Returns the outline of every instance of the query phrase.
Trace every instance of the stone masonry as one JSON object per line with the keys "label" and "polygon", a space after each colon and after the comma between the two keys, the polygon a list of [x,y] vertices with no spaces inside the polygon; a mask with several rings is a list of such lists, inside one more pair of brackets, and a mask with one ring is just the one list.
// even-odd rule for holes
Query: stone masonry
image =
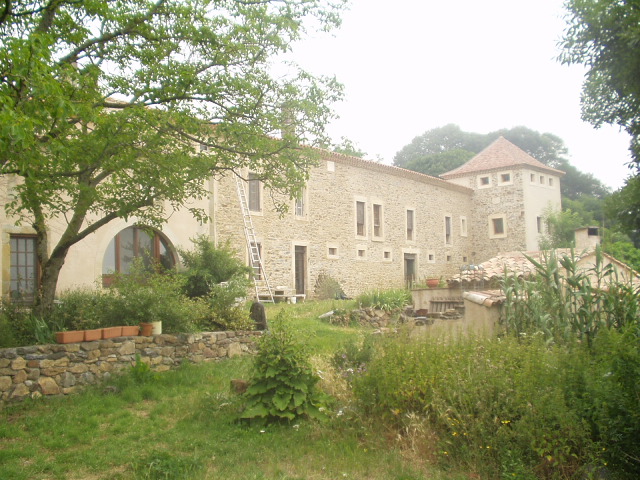
{"label": "stone masonry", "polygon": [[155,371],[160,372],[179,366],[184,360],[196,363],[254,353],[256,339],[263,332],[249,331],[228,331],[188,334],[126,337],[70,344],[51,344],[4,349],[0,349],[0,402],[54,395],[65,395],[73,393],[83,386],[97,383],[115,373],[133,365],[137,355]]}

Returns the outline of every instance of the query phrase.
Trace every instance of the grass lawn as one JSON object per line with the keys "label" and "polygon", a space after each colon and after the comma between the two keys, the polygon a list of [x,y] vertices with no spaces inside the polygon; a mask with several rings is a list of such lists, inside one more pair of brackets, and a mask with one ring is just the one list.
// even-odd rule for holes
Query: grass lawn
{"label": "grass lawn", "polygon": [[[235,418],[240,406],[241,399],[230,391],[230,379],[247,378],[252,359],[244,357],[213,363],[185,366],[177,370],[157,375],[154,380],[140,383],[127,375],[68,398],[51,398],[9,406],[0,411],[0,475],[2,479],[280,479],[434,479],[453,480],[470,477],[440,472],[426,462],[427,455],[396,440],[397,434],[373,424],[347,407],[348,401],[339,396],[331,419],[321,423],[308,421],[286,424],[264,426],[237,422]],[[295,308],[295,325],[312,336],[308,339],[314,354],[314,362],[321,366],[344,339],[361,335],[357,329],[334,327],[317,319],[318,315],[344,304],[344,302],[310,302],[292,306],[270,305],[267,312],[270,319],[282,308]]]}

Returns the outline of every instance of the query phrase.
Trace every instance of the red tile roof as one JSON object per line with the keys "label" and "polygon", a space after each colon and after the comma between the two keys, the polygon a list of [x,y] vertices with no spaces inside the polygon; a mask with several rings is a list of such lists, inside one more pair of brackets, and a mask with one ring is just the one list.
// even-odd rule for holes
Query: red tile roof
{"label": "red tile roof", "polygon": [[501,136],[491,144],[463,165],[455,169],[440,175],[441,178],[446,179],[462,176],[473,173],[510,168],[517,166],[526,166],[553,173],[560,176],[564,175],[564,172],[547,166],[534,158],[512,143]]}

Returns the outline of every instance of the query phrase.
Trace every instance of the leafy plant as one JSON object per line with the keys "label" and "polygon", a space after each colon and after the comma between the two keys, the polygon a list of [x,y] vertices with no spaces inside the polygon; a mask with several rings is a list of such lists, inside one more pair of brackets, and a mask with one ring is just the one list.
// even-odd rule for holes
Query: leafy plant
{"label": "leafy plant", "polygon": [[270,325],[270,330],[261,337],[258,343],[258,352],[254,360],[252,377],[246,395],[246,406],[241,419],[258,419],[265,421],[293,420],[299,417],[321,418],[326,397],[315,387],[320,378],[315,374],[310,362],[310,354],[308,348],[291,330],[290,319],[282,310]]}
{"label": "leafy plant", "polygon": [[315,290],[315,295],[319,300],[342,299],[347,298],[339,282],[325,272],[321,272],[316,279]]}
{"label": "leafy plant", "polygon": [[150,382],[156,380],[157,376],[151,369],[150,365],[147,363],[142,361],[140,355],[136,353],[135,360],[135,364],[130,367],[128,371],[130,376],[136,384],[142,384]]}
{"label": "leafy plant", "polygon": [[223,282],[228,282],[233,279],[236,285],[241,277],[245,277],[251,273],[251,269],[242,263],[237,254],[231,247],[229,242],[217,248],[205,235],[201,235],[191,240],[195,247],[192,251],[181,249],[179,250],[185,269],[182,273],[186,279],[182,289],[188,297],[206,297],[210,295],[215,286]]}
{"label": "leafy plant", "polygon": [[206,305],[202,302],[190,299],[184,296],[182,290],[185,278],[173,272],[158,273],[151,271],[143,265],[141,261],[135,260],[128,275],[117,275],[105,303],[105,325],[137,325],[142,322],[162,321],[164,331],[168,333],[176,333],[194,331],[198,323],[206,314]]}
{"label": "leafy plant", "polygon": [[410,291],[403,289],[392,289],[388,290],[378,290],[368,291],[361,294],[356,298],[356,302],[363,307],[367,307],[389,311],[401,309],[412,303],[412,299]]}

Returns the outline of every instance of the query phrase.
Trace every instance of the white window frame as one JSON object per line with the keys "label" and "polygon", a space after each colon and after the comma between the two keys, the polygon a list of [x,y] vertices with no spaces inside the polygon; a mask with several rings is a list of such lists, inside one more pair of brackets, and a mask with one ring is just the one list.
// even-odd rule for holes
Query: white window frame
{"label": "white window frame", "polygon": [[[511,171],[503,171],[498,173],[498,184],[501,185],[513,185],[513,172]],[[509,175],[509,180],[504,181],[502,177],[504,176],[502,175]]]}
{"label": "white window frame", "polygon": [[[382,261],[386,263],[391,263],[393,260],[393,254],[392,250],[387,248],[388,249],[383,249],[383,254]],[[385,257],[386,254],[389,254],[388,258]]]}
{"label": "white window frame", "polygon": [[[326,248],[327,246],[327,259],[339,259],[339,245],[336,243],[327,243]],[[332,254],[330,250],[335,249],[336,253]]]}
{"label": "white window frame", "polygon": [[[483,176],[478,176],[477,181],[477,185],[478,189],[482,189],[489,188],[492,186],[492,182],[491,175],[481,175]],[[482,183],[482,179],[483,179],[486,178],[488,183],[484,184]]]}
{"label": "white window frame", "polygon": [[[372,224],[372,239],[378,241],[384,240],[385,229],[384,228],[384,207],[382,201],[372,200],[372,208],[371,212]],[[376,234],[376,207],[379,207],[379,217],[378,234]]]}
{"label": "white window frame", "polygon": [[[508,233],[507,218],[506,214],[501,213],[499,214],[495,214],[488,217],[489,238],[493,239],[506,238]],[[502,219],[502,223],[503,233],[495,233],[494,220]]]}
{"label": "white window frame", "polygon": [[[415,243],[417,235],[416,230],[416,209],[412,207],[405,207],[405,238],[407,242]],[[412,234],[410,239],[408,233],[409,233],[408,214],[410,210],[412,213],[412,226],[411,230]]]}
{"label": "white window frame", "polygon": [[[354,205],[354,233],[356,238],[364,239],[368,238],[368,233],[367,210],[367,199],[360,197],[355,197],[353,205]],[[363,222],[362,233],[358,232],[359,221],[358,214],[358,206],[359,202],[363,204],[362,208]]]}
{"label": "white window frame", "polygon": [[467,237],[468,235],[468,224],[467,217],[465,216],[460,216],[460,236],[463,237]]}

